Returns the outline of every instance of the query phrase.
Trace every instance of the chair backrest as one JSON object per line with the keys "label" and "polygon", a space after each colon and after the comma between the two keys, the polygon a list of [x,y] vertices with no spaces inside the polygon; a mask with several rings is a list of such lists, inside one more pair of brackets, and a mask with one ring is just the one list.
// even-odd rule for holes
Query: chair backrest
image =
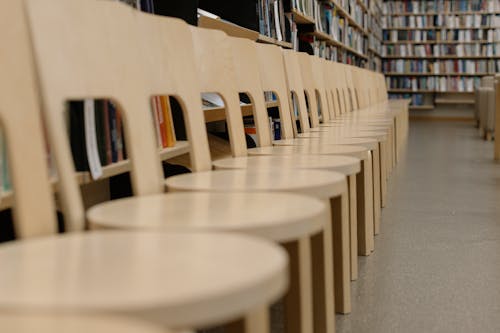
{"label": "chair backrest", "polygon": [[331,67],[331,76],[334,83],[333,88],[333,96],[336,101],[335,102],[337,106],[336,113],[337,116],[344,114],[348,108],[347,104],[347,100],[345,90],[346,90],[345,79],[345,72],[343,69],[343,64],[334,62],[332,62]]}
{"label": "chair backrest", "polygon": [[141,49],[149,51],[142,53],[140,65],[146,76],[147,92],[153,95],[162,95],[169,94],[177,99],[182,109],[186,133],[190,148],[191,170],[196,171],[206,171],[212,169],[204,116],[201,104],[198,74],[194,67],[194,53],[191,32],[186,24],[182,21],[177,19],[140,13],[137,17],[139,28],[140,41]]}
{"label": "chair backrest", "polygon": [[280,47],[274,45],[262,44],[256,43],[262,86],[265,91],[271,91],[277,96],[279,107],[279,113],[281,121],[281,139],[289,139],[293,138],[296,131],[295,125],[295,121],[292,121],[291,112],[291,100],[289,91],[287,85],[286,76],[282,51]]}
{"label": "chair backrest", "polygon": [[325,96],[327,104],[327,111],[329,111],[324,113],[327,114],[328,120],[332,120],[336,118],[336,113],[338,109],[338,100],[335,99],[335,93],[334,95],[335,86],[334,81],[332,77],[332,64],[334,63],[325,59],[320,59],[319,64],[320,69],[323,74],[323,79],[325,90]]}
{"label": "chair backrest", "polygon": [[195,54],[196,66],[198,70],[198,78],[202,92],[218,93],[224,101],[226,119],[228,126],[229,138],[233,157],[246,156],[246,142],[244,132],[243,122],[239,96],[235,89],[234,84],[236,77],[233,64],[231,46],[227,35],[221,31],[194,27],[190,26],[191,30]]}
{"label": "chair backrest", "polygon": [[[65,126],[65,101],[71,98],[111,98],[118,104],[124,120],[124,128],[131,168],[132,183],[135,195],[143,195],[163,192],[163,178],[154,131],[152,114],[150,110],[150,98],[155,94],[179,96],[184,106],[190,107],[189,113],[185,111],[188,138],[197,141],[196,147],[208,140],[199,133],[193,133],[201,128],[202,115],[201,104],[194,67],[194,55],[192,51],[191,34],[187,25],[179,19],[160,20],[119,3],[103,1],[63,0],[49,0],[42,2],[35,0],[27,0],[30,23],[38,66],[50,143],[54,152],[59,176],[62,204],[69,229],[82,229],[84,225],[84,211],[78,185],[75,180],[74,169]],[[195,149],[198,154],[194,164],[199,169],[207,169],[210,165],[207,143],[204,148]],[[181,61],[185,62],[176,71],[173,64]],[[179,51],[177,58],[169,59]],[[180,74],[184,75],[182,80],[176,77]],[[149,52],[143,52],[145,46]],[[168,51],[168,47],[176,49]]]}
{"label": "chair backrest", "polygon": [[47,163],[47,153],[44,143],[38,97],[38,93],[36,89],[34,67],[27,22],[21,1],[0,0],[0,73],[0,121],[5,137],[11,181],[13,185],[14,207],[14,221],[16,236],[21,238],[45,235],[56,232],[56,221],[52,189],[49,183]]}
{"label": "chair backrest", "polygon": [[[283,52],[283,56],[289,92],[294,95],[295,102],[297,103],[299,119],[301,127],[302,133],[309,132],[311,126],[310,125],[305,98],[304,91],[304,85],[303,87],[301,72],[296,51],[284,49]],[[291,118],[294,119],[293,113]]]}
{"label": "chair backrest", "polygon": [[[362,69],[357,67],[353,67],[352,69],[351,67],[351,75],[354,89],[356,98],[357,98],[358,108],[362,108],[365,104],[365,88],[366,88],[363,81],[364,81],[370,78],[366,76],[370,73],[363,73],[366,71]],[[364,80],[363,78],[364,75]]]}
{"label": "chair backrest", "polygon": [[272,141],[270,128],[267,109],[264,96],[259,68],[259,64],[257,54],[256,43],[248,39],[244,38],[228,37],[232,52],[235,74],[235,85],[238,92],[247,94],[253,106],[253,116],[256,127],[258,146],[268,146],[272,145]]}
{"label": "chair backrest", "polygon": [[317,98],[318,105],[321,111],[321,117],[322,122],[328,122],[331,118],[330,112],[331,107],[327,91],[327,85],[325,76],[327,76],[324,69],[325,59],[313,56],[309,56],[311,64],[314,83],[316,87],[316,92],[318,95],[318,100]]}
{"label": "chair backrest", "polygon": [[352,76],[352,73],[354,66],[352,66],[344,64],[345,80],[346,88],[346,92],[350,107],[348,111],[349,112],[353,111],[357,109],[358,109],[358,103],[355,89]]}
{"label": "chair backrest", "polygon": [[[321,89],[320,82],[317,82],[317,77],[314,76],[313,69],[313,61],[314,57],[307,54],[303,52],[297,52],[296,56],[299,64],[301,75],[303,88],[307,98],[309,113],[309,118],[311,127],[314,128],[319,126],[319,120],[318,99]],[[320,106],[321,104],[321,98],[320,100]]]}

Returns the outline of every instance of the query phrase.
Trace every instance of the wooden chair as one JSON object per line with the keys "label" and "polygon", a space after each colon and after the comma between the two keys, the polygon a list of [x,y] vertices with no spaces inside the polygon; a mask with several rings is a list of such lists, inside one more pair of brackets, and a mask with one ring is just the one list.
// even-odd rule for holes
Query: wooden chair
{"label": "wooden chair", "polygon": [[[316,161],[310,161],[306,158],[298,156],[295,160],[286,157],[259,162],[268,165],[273,164],[277,166],[271,169],[242,172],[229,171],[221,171],[210,173],[198,173],[173,177],[166,181],[169,190],[194,190],[225,191],[229,190],[262,191],[275,191],[279,189],[283,191],[304,193],[301,187],[310,188],[318,185],[318,183],[297,183],[297,179],[301,179],[301,174],[310,173],[312,179],[316,178],[315,173],[326,174],[315,170],[303,170],[304,168],[315,169],[325,169],[325,165],[334,163],[337,168],[359,168],[359,161],[345,159],[340,165],[337,160],[321,161],[319,156]],[[220,65],[216,65],[225,58],[217,53],[225,50],[231,50],[229,41],[226,37],[226,47],[222,40],[217,39],[217,43],[214,43],[214,31],[192,30],[201,36],[196,41],[199,45],[203,45],[210,52],[200,53],[197,60],[202,63],[201,68],[205,66],[220,66],[219,75],[225,77],[228,86],[234,73],[230,68],[232,61]],[[342,280],[339,276],[338,281],[342,281],[342,290],[337,292],[337,299],[342,300],[337,308],[340,312],[344,309],[350,309],[349,263],[348,256],[344,258],[340,255],[348,252],[348,227],[348,220],[338,216],[339,221],[337,225],[342,226],[346,233],[336,234],[342,241],[343,251],[339,254],[342,258],[342,270],[338,269],[337,273],[342,271]],[[329,195],[325,197],[325,192],[319,191],[315,197],[325,200],[332,198],[339,198],[337,203],[339,206],[347,202],[347,198],[341,199],[346,192],[346,186],[345,177],[332,172],[329,182],[331,188],[328,192]],[[241,177],[248,173],[252,174],[251,178],[257,180],[251,184],[235,182],[236,177]],[[279,94],[281,87],[272,87],[281,101],[288,101],[288,95],[285,90],[285,95]],[[225,112],[233,112],[241,118],[241,110],[228,105]],[[233,86],[233,94],[237,96],[239,91],[248,91],[246,87],[237,88]],[[342,179],[342,188],[331,183],[332,178],[337,182]],[[301,163],[303,169],[289,169],[296,163]],[[202,78],[202,82],[209,83],[210,77]],[[215,91],[212,87],[208,85],[203,90]],[[340,206],[333,214],[340,214]],[[232,145],[239,145],[244,143],[231,142]],[[212,59],[201,55],[211,54]],[[275,68],[282,66],[282,59]],[[256,58],[268,56],[263,53]],[[268,63],[274,63],[275,59],[270,59]],[[237,84],[246,81],[238,79]],[[204,180],[214,179],[209,181],[209,186]],[[247,76],[238,74],[242,79]],[[276,49],[279,53],[281,58],[281,51]],[[269,181],[272,174],[273,181]],[[307,190],[308,194],[314,193]],[[357,167],[353,162],[358,163]],[[288,112],[288,108],[283,111]],[[240,157],[235,160],[244,158]]]}
{"label": "wooden chair", "polygon": [[[92,226],[120,229],[145,229],[164,230],[242,232],[263,237],[282,244],[290,251],[292,262],[291,288],[286,297],[290,312],[288,327],[291,332],[301,329],[305,332],[311,331],[313,324],[311,290],[310,236],[315,244],[315,279],[324,280],[324,286],[319,282],[316,289],[315,308],[319,306],[317,326],[323,325],[328,333],[334,329],[333,287],[331,251],[331,233],[329,229],[329,212],[323,203],[311,198],[283,193],[175,193],[171,194],[130,198],[92,207],[87,216]],[[142,14],[139,18],[142,23],[138,31],[145,35],[158,37],[143,42],[139,49],[148,50],[142,61],[135,65],[153,79],[145,85],[155,91],[164,93],[173,82],[185,90],[173,90],[183,103],[186,97],[192,99],[191,108],[182,110],[191,114],[192,122],[185,124],[188,131],[192,133],[204,126],[199,95],[201,90],[216,92],[233,108],[239,109],[238,95],[234,93],[235,77],[231,70],[232,56],[224,34],[220,32],[193,28],[194,50],[199,57],[219,60],[209,63],[199,64],[198,70],[201,76],[195,77],[191,36],[180,35],[188,28],[175,20]],[[295,187],[291,186],[290,178],[285,174],[278,176],[277,188],[288,184],[289,192],[318,188],[318,185],[331,187],[328,192],[339,193],[345,188],[345,181],[341,175],[308,172],[304,176],[317,178],[317,182],[311,184],[304,179]],[[227,117],[231,128],[240,126],[240,130],[231,131],[231,140],[239,143],[233,146],[233,153],[237,155],[246,153],[240,116],[229,113]],[[174,45],[183,45],[184,54],[176,54]],[[292,214],[286,209],[293,202],[298,210]],[[213,54],[207,43],[217,46],[218,51]],[[198,149],[192,153],[209,151],[206,142],[204,149]],[[203,161],[209,158],[207,154],[196,160]],[[128,142],[133,144],[133,137]],[[326,264],[321,264],[322,257]],[[197,87],[198,81],[202,88]]]}
{"label": "wooden chair", "polygon": [[[122,5],[101,2],[51,0],[43,2],[26,1],[26,9],[29,15],[30,36],[22,2],[1,0],[0,5],[0,20],[10,28],[0,30],[0,69],[5,75],[0,78],[0,118],[5,132],[15,200],[14,212],[16,231],[19,238],[34,238],[0,245],[0,261],[10,268],[0,274],[0,307],[16,313],[86,313],[138,317],[176,328],[197,327],[224,322],[248,313],[248,332],[263,332],[267,331],[267,322],[259,309],[280,297],[287,287],[287,253],[272,244],[240,235],[132,232],[76,232],[66,235],[56,235],[53,195],[48,179],[44,141],[35,85],[33,64],[35,59],[39,70],[38,76],[42,86],[45,115],[62,113],[64,97],[98,96],[92,81],[107,88],[100,93],[127,101],[141,110],[147,103],[147,93],[141,96],[143,83],[139,71],[132,81],[138,84],[110,84],[119,71],[130,67],[113,66],[125,48],[115,48],[117,39],[127,40],[131,52],[123,55],[123,63],[137,59],[136,13]],[[59,168],[57,177],[66,179],[66,186],[60,186],[59,195],[64,198],[69,184],[78,192],[73,169],[68,176]],[[66,142],[66,128],[58,136],[53,133],[61,124],[49,126],[51,149]],[[144,112],[125,113],[130,121],[151,126]],[[171,26],[178,34],[189,33],[183,24],[174,21]],[[32,58],[30,39],[34,41],[36,57]],[[54,150],[60,165],[62,157]],[[150,156],[157,157],[153,148]]]}
{"label": "wooden chair", "polygon": [[[327,170],[340,172],[351,178],[354,183],[350,189],[353,200],[347,200],[352,208],[351,211],[356,210],[356,190],[355,179],[360,170],[359,160],[347,157],[336,155],[329,156],[325,155],[306,155],[294,154],[285,156],[268,155],[264,156],[257,156],[229,158],[214,161],[215,169],[238,169],[301,168]],[[278,63],[282,56],[278,47],[259,45],[247,42],[246,48],[241,42],[235,40],[232,47],[235,63],[239,63],[237,76],[243,78],[255,77],[251,80],[242,80],[234,93],[250,90],[249,81],[258,81],[258,70],[253,72],[251,68],[259,67],[255,47],[269,50],[267,56],[261,58],[269,62],[271,58],[273,63]],[[283,62],[287,71],[288,83],[295,97],[300,109],[305,108],[304,90],[300,76],[300,68],[294,51],[285,51],[285,59],[277,68],[283,68]],[[343,253],[343,244],[348,241],[341,238],[345,233],[342,228],[349,228],[353,243],[351,247],[352,260],[357,267],[357,222],[355,218],[349,227],[333,223],[334,234],[340,241],[334,243],[335,248],[334,253]],[[308,115],[300,112],[301,123],[305,123],[304,129],[308,128]],[[268,114],[266,109],[254,109],[257,114]],[[348,268],[336,267],[338,276]],[[243,63],[243,54],[254,55],[252,59],[246,58]],[[343,304],[339,299],[337,309],[342,312]],[[228,112],[240,113],[240,111],[227,108]],[[278,73],[274,73],[273,78],[275,80],[280,78]],[[261,92],[257,98],[263,99],[263,92],[261,87]],[[281,81],[285,81],[285,77],[281,75]],[[349,211],[340,213],[348,215]],[[338,262],[345,260],[339,257]],[[252,90],[259,90],[259,86]],[[353,273],[357,273],[356,266]],[[293,68],[291,72],[288,67]],[[250,67],[248,63],[253,63]],[[292,113],[291,118],[295,118]],[[338,295],[342,294],[339,290]]]}
{"label": "wooden chair", "polygon": [[[314,81],[311,67],[310,58],[307,54],[302,54],[303,58],[301,61],[309,68],[302,70],[299,59],[295,56],[295,52],[286,51],[285,54],[287,74],[289,86],[294,87],[299,105],[305,106],[303,91],[307,91],[309,103],[311,110],[317,109],[316,99],[317,91]],[[362,147],[334,145],[323,147],[286,146],[265,146],[248,150],[249,154],[253,156],[296,155],[343,155],[355,157],[365,161],[368,156],[368,151]],[[357,268],[358,242],[356,199],[356,177],[360,178],[364,184],[364,177],[367,176],[367,182],[370,174],[347,174],[349,182],[349,196],[350,238],[351,277],[354,281],[358,276]],[[239,76],[247,78],[251,76],[258,77],[257,72],[253,68],[259,65],[263,68],[262,72],[267,71],[266,64],[268,59],[273,59],[273,53],[271,52],[265,57],[266,63],[257,64],[255,59],[245,58],[245,62],[241,61],[242,71]],[[262,166],[264,159],[245,159],[216,161],[215,166],[221,168],[241,168],[244,161],[246,167],[255,167]],[[235,53],[235,59],[241,59],[244,55],[252,54],[252,49],[232,47]],[[254,114],[267,116],[267,110],[259,102],[254,109]],[[311,122],[319,122],[317,113],[310,111]],[[364,211],[362,215],[363,229],[366,220],[373,224],[371,216],[365,220]],[[308,116],[301,111],[301,118],[308,122]],[[257,125],[257,134],[261,131],[269,132],[268,128],[260,129]],[[250,62],[252,70],[244,71]],[[366,191],[371,205],[371,192]],[[272,76],[275,81],[279,77],[279,73]],[[360,201],[363,206],[366,199],[363,196]],[[274,57],[279,58],[280,54],[276,51]],[[308,76],[305,81],[300,78],[304,75]],[[250,47],[262,47],[251,43]],[[314,114],[316,114],[316,120],[312,120]],[[345,171],[345,169],[337,169],[336,171]],[[364,188],[360,193],[365,194]],[[286,79],[281,75],[282,81]],[[262,89],[258,84],[257,89]],[[273,83],[267,83],[270,87]],[[306,157],[311,160],[311,156]],[[274,165],[268,161],[269,165]]]}
{"label": "wooden chair", "polygon": [[[363,145],[377,153],[373,155],[373,156],[378,158],[378,145],[376,140],[365,138],[345,138],[341,137],[333,139],[329,138],[325,140],[320,137],[318,138],[304,138],[277,140],[273,141],[273,144],[279,146],[297,146],[301,148],[295,148],[293,149],[308,150],[327,149],[326,153],[331,152],[330,146],[340,146]],[[359,254],[368,255],[373,251],[373,224],[366,224],[367,228],[360,228],[357,230],[363,234],[360,237],[361,241],[358,248]],[[365,207],[368,216],[373,216],[371,200],[367,200],[365,205],[361,201],[361,207]],[[327,99],[328,107],[330,109],[336,99],[332,97],[334,95],[328,94],[324,99]],[[361,187],[358,193],[365,193],[368,197],[370,194],[371,183],[364,191]],[[364,176],[368,183],[371,178],[369,174],[364,173]],[[324,112],[323,117],[327,114],[334,116],[334,112]],[[367,216],[362,212],[358,211],[358,215],[361,217]],[[321,65],[326,66],[328,62],[324,61]],[[360,180],[359,184],[364,184],[365,180]],[[312,133],[312,136],[317,136],[317,133]],[[264,66],[262,72],[267,71]],[[263,82],[265,82],[265,78],[263,76]],[[319,89],[321,95],[322,89]],[[325,92],[329,92],[326,88]],[[378,214],[374,216],[381,216]],[[326,74],[325,79],[328,77]],[[269,56],[263,58],[269,58]]]}
{"label": "wooden chair", "polygon": [[[352,216],[349,227],[350,243],[350,253],[352,278],[357,278],[357,230],[356,207],[356,176],[360,171],[359,160],[344,157],[339,154],[328,156],[324,154],[285,154],[281,153],[275,155],[266,153],[261,156],[254,154],[249,157],[227,158],[214,161],[215,169],[251,169],[274,168],[305,168],[337,171],[345,174],[350,180],[348,198],[350,211],[344,213]],[[263,105],[263,92],[260,84],[252,88],[248,83],[260,81],[255,47],[255,43],[247,42],[246,46],[238,40],[234,40],[232,48],[237,69],[237,76],[244,79],[237,86],[239,91],[260,90],[256,98],[252,96],[253,100],[261,99],[254,111],[257,117],[266,118],[267,111],[264,107],[256,108]],[[296,91],[295,98],[301,107],[305,109],[304,90],[300,77],[300,72],[295,52],[290,50],[288,60],[295,70],[293,73],[289,71],[287,76],[295,79],[289,81]],[[334,233],[342,233],[342,226],[333,225]],[[309,122],[307,114],[302,114],[302,121]],[[258,132],[263,130],[269,132],[268,128],[259,128]],[[269,59],[274,56],[270,53],[265,59]],[[337,243],[340,248],[343,241]],[[253,53],[253,59],[249,59]],[[338,249],[339,254],[342,249]],[[277,57],[281,56],[276,53]]]}
{"label": "wooden chair", "polygon": [[[99,315],[65,315],[43,314],[22,314],[4,313],[0,315],[0,326],[5,332],[14,333],[31,333],[35,332],[42,333],[85,333],[89,332],[98,333],[175,333],[173,331],[140,321],[123,318],[111,317]],[[176,333],[190,333],[186,331],[176,331]]]}
{"label": "wooden chair", "polygon": [[[358,174],[355,180],[353,175],[349,177],[350,197],[354,197],[358,192],[357,200],[352,199],[350,207],[351,229],[351,276],[354,281],[357,277],[357,270],[358,234],[360,241],[364,244],[360,245],[360,253],[366,254],[372,252],[366,250],[367,246],[366,234],[371,232],[366,230],[369,224],[373,225],[373,202],[371,155],[370,151],[364,147],[356,146],[333,145],[319,146],[262,146],[248,150],[249,155],[341,155],[350,156],[358,158],[362,161],[362,173]],[[313,64],[319,64],[319,59],[303,53],[298,54],[303,80],[303,85],[308,97],[310,108],[311,123],[315,123],[314,116],[315,112],[313,112],[317,107],[317,98],[324,113],[322,117],[327,116],[329,112],[327,106],[326,90],[323,84],[316,83],[319,79],[323,80],[323,73],[320,66],[316,66],[313,72]],[[267,109],[256,104],[254,113],[267,115]],[[357,209],[360,210],[359,215],[356,211],[356,201],[361,206]],[[359,191],[351,190],[356,187],[358,181]],[[356,226],[356,215],[360,224]],[[267,133],[268,129],[266,127],[263,131]],[[261,68],[266,65],[261,63]],[[259,128],[257,125],[257,132],[259,133]],[[246,60],[245,64],[251,61]],[[316,58],[318,62],[313,62]]]}

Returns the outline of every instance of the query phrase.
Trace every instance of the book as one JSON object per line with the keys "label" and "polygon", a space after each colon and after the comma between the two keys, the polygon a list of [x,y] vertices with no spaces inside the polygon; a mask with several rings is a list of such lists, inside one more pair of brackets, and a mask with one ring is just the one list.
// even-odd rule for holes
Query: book
{"label": "book", "polygon": [[68,114],[69,122],[69,128],[70,144],[73,160],[74,166],[76,171],[88,171],[87,151],[86,150],[85,138],[84,123],[85,123],[84,116],[84,105],[82,101],[70,101],[67,105]]}
{"label": "book", "polygon": [[93,99],[84,99],[84,121],[85,143],[87,155],[88,166],[92,179],[96,180],[101,177],[103,173],[99,155],[98,148],[96,129],[94,101]]}

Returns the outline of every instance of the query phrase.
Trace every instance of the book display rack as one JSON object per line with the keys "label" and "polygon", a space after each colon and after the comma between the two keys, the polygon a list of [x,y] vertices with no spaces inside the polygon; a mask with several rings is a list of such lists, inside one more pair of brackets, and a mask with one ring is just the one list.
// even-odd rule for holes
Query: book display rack
{"label": "book display rack", "polygon": [[[500,3],[496,0],[448,0],[414,1],[406,0],[402,1],[384,1],[382,6],[383,44],[381,52],[383,59],[382,69],[386,76],[386,81],[391,98],[412,98],[411,108],[417,110],[430,110],[437,104],[460,104],[471,99],[469,96],[479,84],[481,76],[492,75],[500,70]],[[456,98],[461,95],[465,97]]]}

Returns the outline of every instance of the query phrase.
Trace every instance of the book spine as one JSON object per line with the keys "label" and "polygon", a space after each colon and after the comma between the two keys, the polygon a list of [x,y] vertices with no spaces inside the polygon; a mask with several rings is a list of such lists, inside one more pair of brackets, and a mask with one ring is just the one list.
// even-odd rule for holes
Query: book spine
{"label": "book spine", "polygon": [[70,143],[74,165],[76,171],[88,171],[88,167],[86,147],[85,143],[84,122],[84,117],[83,102],[79,101],[71,101],[68,103],[69,121]]}
{"label": "book spine", "polygon": [[84,99],[84,116],[85,138],[85,142],[87,154],[87,158],[91,176],[94,181],[102,176],[102,167],[100,161],[98,150],[96,131],[94,100],[92,99]]}
{"label": "book spine", "polygon": [[111,161],[112,163],[116,163],[118,161],[117,144],[118,139],[117,136],[116,112],[116,110],[115,106],[112,102],[108,102],[109,114],[109,119],[110,123],[109,125],[110,129],[111,147]]}
{"label": "book spine", "polygon": [[160,100],[162,108],[163,114],[165,134],[166,134],[166,147],[174,147],[176,144],[176,139],[171,110],[171,109],[168,96],[160,96]]}
{"label": "book spine", "polygon": [[110,123],[111,125],[109,110],[109,104],[108,100],[103,100],[103,113],[104,125],[103,123],[104,131],[105,147],[106,157],[106,161],[103,165],[108,165],[112,163],[112,147],[111,140],[112,142],[111,134],[111,130]]}
{"label": "book spine", "polygon": [[117,109],[115,114],[116,116],[116,135],[117,139],[116,143],[117,157],[117,161],[122,161],[124,160],[123,151],[123,124],[122,119],[121,110]]}

